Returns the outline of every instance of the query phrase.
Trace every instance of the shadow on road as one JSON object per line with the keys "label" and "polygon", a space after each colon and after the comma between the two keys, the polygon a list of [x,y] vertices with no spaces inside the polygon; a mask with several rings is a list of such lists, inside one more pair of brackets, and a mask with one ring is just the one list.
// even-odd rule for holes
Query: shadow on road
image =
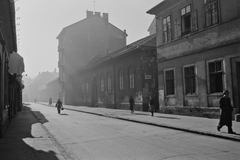
{"label": "shadow on road", "polygon": [[60,113],[60,115],[69,116],[68,114],[64,113]]}
{"label": "shadow on road", "polygon": [[[35,148],[39,147],[37,143],[42,140],[40,139],[42,138],[33,137],[32,133],[31,135],[32,129],[32,125],[39,123],[35,118],[31,112],[31,108],[26,106],[30,105],[25,103],[22,109],[22,111],[17,113],[17,114],[12,120],[4,136],[0,141],[0,154],[1,160],[14,160],[18,159],[31,160],[37,160],[41,159],[52,160],[58,160],[58,159],[55,152],[51,150],[39,150]],[[36,112],[33,114],[37,114],[44,123],[48,122],[48,120],[39,112],[40,113]]]}

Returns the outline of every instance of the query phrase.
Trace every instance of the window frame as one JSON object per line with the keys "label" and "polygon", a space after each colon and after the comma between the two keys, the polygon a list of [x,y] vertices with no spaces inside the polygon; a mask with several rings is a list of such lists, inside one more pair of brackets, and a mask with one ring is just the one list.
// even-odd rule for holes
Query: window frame
{"label": "window frame", "polygon": [[132,66],[129,70],[129,88],[130,90],[135,89],[135,70]]}
{"label": "window frame", "polygon": [[[215,60],[211,60],[207,61],[207,76],[208,82],[207,80],[208,86],[208,93],[211,94],[217,94],[222,93],[222,92],[226,87],[226,80],[225,63],[224,59],[213,59]],[[210,67],[209,64],[211,63],[215,63],[220,61],[221,62],[222,72],[221,71],[222,75],[222,90],[216,91],[212,91],[210,71]]]}
{"label": "window frame", "polygon": [[110,91],[112,90],[112,77],[111,73],[108,73],[107,80],[107,90]]}
{"label": "window frame", "polygon": [[[167,43],[167,42],[171,41],[172,37],[172,33],[171,32],[172,28],[171,21],[171,15],[170,15],[166,16],[166,17],[162,19],[162,24],[163,38],[163,43]],[[163,22],[166,21],[166,23]],[[169,22],[168,20],[169,17]]]}
{"label": "window frame", "polygon": [[[187,6],[181,8],[180,12],[181,18],[181,35],[185,35],[191,33],[192,31],[192,6],[193,5],[190,4],[186,5]],[[188,16],[190,21],[189,24],[190,26],[187,31],[185,26],[186,19]],[[187,7],[189,7],[189,11],[187,11]],[[184,13],[182,13],[182,12],[184,8]]]}
{"label": "window frame", "polygon": [[[164,72],[164,80],[165,94],[167,96],[171,96],[175,95],[176,92],[175,91],[176,86],[175,81],[175,68],[168,68],[170,69],[165,69]],[[173,93],[168,93],[168,89],[167,76],[167,72],[170,72],[168,71],[173,71],[173,81],[172,79],[173,83],[172,81],[173,87]]]}
{"label": "window frame", "polygon": [[118,78],[119,80],[119,90],[124,90],[124,73],[122,69],[121,71],[120,69]]}
{"label": "window frame", "polygon": [[[219,23],[220,22],[220,9],[219,9],[219,1],[218,0],[204,0],[204,15],[205,15],[205,27],[209,27]],[[211,22],[208,24],[208,18],[207,18],[208,13],[211,13],[209,14],[210,15],[210,19],[212,19],[210,20]],[[211,8],[212,6],[215,6],[210,4],[212,4],[216,3],[216,8],[213,9],[213,8]],[[213,22],[214,17],[216,17],[216,22],[215,23]],[[214,11],[216,11],[216,15],[213,15]],[[209,7],[211,5],[211,7]],[[211,8],[210,10],[209,8]]]}
{"label": "window frame", "polygon": [[[183,76],[184,90],[184,94],[187,95],[193,95],[197,93],[197,68],[195,64],[189,64],[191,65],[187,65],[183,66]],[[193,83],[194,91],[195,92],[187,92],[187,87],[186,89],[187,85],[186,78],[193,78],[194,80],[194,85]],[[194,75],[188,76],[186,76],[186,70],[187,68],[191,68],[194,67],[193,69]],[[191,84],[190,87],[192,87]]]}
{"label": "window frame", "polygon": [[104,92],[104,86],[105,88],[104,81],[104,75],[102,74],[100,78],[100,91],[103,92]]}

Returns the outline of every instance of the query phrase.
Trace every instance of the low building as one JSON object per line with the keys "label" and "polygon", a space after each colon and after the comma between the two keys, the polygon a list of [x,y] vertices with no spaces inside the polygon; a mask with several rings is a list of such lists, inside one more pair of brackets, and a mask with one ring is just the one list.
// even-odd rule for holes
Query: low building
{"label": "low building", "polygon": [[98,106],[99,107],[111,108],[120,109],[129,109],[129,99],[132,95],[136,103],[134,110],[147,111],[148,109],[149,96],[154,94],[154,93],[158,94],[157,85],[158,85],[157,80],[156,51],[156,38],[155,33],[130,44],[112,53],[105,56],[101,56],[94,59],[81,69],[79,71],[75,77],[73,77],[74,83],[74,101],[73,105],[85,105],[94,107]]}
{"label": "low building", "polygon": [[[229,90],[234,108],[239,110],[240,104],[240,26],[240,0],[180,0],[176,2],[175,0],[165,0],[146,12],[156,16],[157,38],[158,85],[160,105],[160,112],[177,113],[191,115],[196,115],[200,114],[208,116],[216,116],[219,112],[219,99],[225,89]],[[212,112],[212,115],[207,115]]]}

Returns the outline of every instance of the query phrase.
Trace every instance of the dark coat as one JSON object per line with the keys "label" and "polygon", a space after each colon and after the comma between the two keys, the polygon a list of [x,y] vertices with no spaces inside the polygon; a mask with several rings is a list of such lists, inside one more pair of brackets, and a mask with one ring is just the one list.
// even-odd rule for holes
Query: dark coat
{"label": "dark coat", "polygon": [[133,109],[133,107],[135,103],[133,98],[131,96],[129,100],[130,105],[130,109]]}
{"label": "dark coat", "polygon": [[226,125],[227,126],[232,126],[232,114],[233,108],[231,104],[231,101],[229,97],[222,97],[220,100],[220,104],[221,112],[219,125],[222,126]]}

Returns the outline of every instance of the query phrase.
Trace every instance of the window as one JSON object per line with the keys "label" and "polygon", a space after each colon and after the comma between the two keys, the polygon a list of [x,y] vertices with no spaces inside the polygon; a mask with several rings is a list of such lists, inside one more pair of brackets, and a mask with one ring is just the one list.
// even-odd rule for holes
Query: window
{"label": "window", "polygon": [[209,71],[210,87],[210,93],[222,92],[223,90],[223,73],[222,62],[221,60],[217,60],[219,61],[210,62],[208,67]]}
{"label": "window", "polygon": [[165,78],[166,88],[166,95],[173,95],[174,93],[174,70],[167,70],[166,72],[165,70],[165,74],[166,80]]}
{"label": "window", "polygon": [[104,76],[102,74],[100,82],[100,89],[103,93],[104,89]]}
{"label": "window", "polygon": [[123,90],[124,88],[123,76],[123,72],[122,69],[119,73],[119,86],[120,90]]}
{"label": "window", "polygon": [[82,83],[82,92],[83,94],[85,90],[84,86],[84,83]]}
{"label": "window", "polygon": [[86,91],[88,94],[89,90],[89,84],[87,80],[86,82]]}
{"label": "window", "polygon": [[187,34],[191,32],[191,6],[189,5],[181,9],[181,20],[182,30],[182,34]]}
{"label": "window", "polygon": [[205,14],[206,26],[210,26],[215,24],[218,23],[219,12],[218,9],[218,1],[216,0],[204,0],[205,8]]}
{"label": "window", "polygon": [[109,92],[110,90],[111,92],[112,86],[112,78],[110,72],[108,75],[108,81],[107,79],[108,88],[107,86]]}
{"label": "window", "polygon": [[171,18],[172,17],[168,16],[167,17],[163,19],[163,42],[169,42],[171,39]]}
{"label": "window", "polygon": [[185,67],[184,70],[184,76],[185,90],[185,94],[191,94],[196,92],[196,81],[195,70],[195,66],[191,66],[189,67]]}
{"label": "window", "polygon": [[134,70],[132,67],[129,71],[129,85],[130,89],[134,89],[135,87],[134,78],[135,80]]}

